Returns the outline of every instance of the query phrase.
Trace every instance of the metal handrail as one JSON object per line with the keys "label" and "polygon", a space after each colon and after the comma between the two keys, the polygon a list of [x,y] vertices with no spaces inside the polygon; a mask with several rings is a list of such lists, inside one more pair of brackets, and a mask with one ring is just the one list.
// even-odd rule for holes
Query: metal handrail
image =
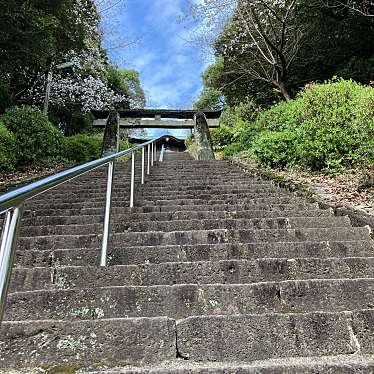
{"label": "metal handrail", "polygon": [[[67,182],[86,173],[108,164],[107,184],[102,246],[100,262],[100,266],[107,266],[107,253],[110,234],[110,222],[112,198],[112,188],[114,176],[114,164],[117,159],[131,154],[130,208],[134,208],[135,180],[135,155],[138,149],[142,149],[142,165],[141,184],[145,184],[145,174],[150,175],[150,168],[157,159],[157,142],[161,137],[136,146],[124,151],[113,154],[72,168],[42,179],[4,194],[0,196],[0,214],[5,214],[1,239],[0,254],[0,325],[2,320],[9,288],[10,279],[14,263],[16,248],[16,242],[19,234],[25,201],[43,193],[57,186]],[[145,171],[145,150],[147,147],[147,167]]]}

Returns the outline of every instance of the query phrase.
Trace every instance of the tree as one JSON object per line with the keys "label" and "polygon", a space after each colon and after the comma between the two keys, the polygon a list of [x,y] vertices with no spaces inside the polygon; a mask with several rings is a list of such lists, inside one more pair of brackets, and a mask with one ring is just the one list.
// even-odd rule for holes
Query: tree
{"label": "tree", "polygon": [[374,24],[371,19],[346,7],[340,8],[338,12],[336,6],[342,1],[335,1],[332,8],[333,2],[329,0],[329,6],[325,5],[325,0],[304,0],[300,6],[300,22],[305,25],[307,32],[292,71],[293,80],[292,84],[295,88],[303,86],[312,81],[324,81],[336,76],[357,81],[366,85],[374,79],[373,71],[374,51]]}
{"label": "tree", "polygon": [[[233,15],[215,42],[215,51],[217,58],[222,58],[220,72],[213,86],[224,95],[225,103],[231,107],[250,99],[263,106],[268,106],[279,100],[283,81],[287,92],[283,94],[293,97],[308,83],[327,80],[335,76],[351,79],[367,84],[374,80],[372,67],[374,60],[374,25],[371,17],[366,17],[346,6],[337,8],[342,0],[321,0],[297,0],[293,8],[283,8],[292,5],[292,1],[268,1],[260,0],[250,2],[240,1]],[[226,0],[210,0],[210,4],[219,3]],[[291,9],[288,18],[284,16],[285,9]],[[282,19],[289,19],[284,25],[285,30],[283,35]],[[279,54],[279,45],[284,52]],[[267,12],[261,10],[266,6]],[[271,79],[274,75],[279,77]],[[243,8],[246,4],[249,8]],[[296,38],[295,44],[292,38]]]}
{"label": "tree", "polygon": [[223,93],[221,83],[222,83],[221,76],[222,78],[223,60],[218,58],[215,63],[210,65],[202,74],[203,90],[194,105],[195,108],[200,110],[207,109],[214,110],[223,109],[224,103]]}
{"label": "tree", "polygon": [[[298,22],[298,9],[296,0],[259,0],[255,1],[245,0],[240,0],[232,19],[226,28],[219,42],[221,54],[227,58],[232,60],[235,67],[236,72],[247,76],[254,80],[264,81],[279,89],[285,100],[289,100],[291,96],[288,88],[289,74],[292,65],[297,55],[303,40],[304,30]],[[243,56],[246,63],[242,64]],[[241,58],[237,59],[238,54]]]}
{"label": "tree", "polygon": [[323,5],[327,6],[333,9],[337,12],[341,12],[348,9],[366,17],[370,17],[374,18],[374,1],[370,0],[348,0],[340,1],[322,0]]}
{"label": "tree", "polygon": [[2,93],[6,92],[9,96],[9,103],[18,103],[22,97],[44,74],[51,69],[58,59],[71,51],[79,52],[100,43],[99,16],[93,0],[59,0],[53,1],[27,0],[1,0],[2,20],[0,24],[0,77]]}

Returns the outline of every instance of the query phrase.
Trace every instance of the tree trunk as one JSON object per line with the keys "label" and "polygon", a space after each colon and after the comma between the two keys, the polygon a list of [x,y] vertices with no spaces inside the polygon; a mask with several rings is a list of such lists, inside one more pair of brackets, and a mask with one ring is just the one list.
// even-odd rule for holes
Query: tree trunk
{"label": "tree trunk", "polygon": [[280,91],[285,100],[287,101],[291,100],[291,97],[288,91],[286,84],[283,82],[274,81],[273,83]]}

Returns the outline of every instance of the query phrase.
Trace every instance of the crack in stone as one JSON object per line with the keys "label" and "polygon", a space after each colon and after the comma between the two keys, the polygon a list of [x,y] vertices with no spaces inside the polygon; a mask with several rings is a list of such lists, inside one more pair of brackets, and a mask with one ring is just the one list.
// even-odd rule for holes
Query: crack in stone
{"label": "crack in stone", "polygon": [[184,355],[180,352],[178,344],[178,327],[176,323],[175,326],[175,341],[176,353],[176,357],[177,359],[181,359],[187,361],[189,360],[189,356],[188,355]]}

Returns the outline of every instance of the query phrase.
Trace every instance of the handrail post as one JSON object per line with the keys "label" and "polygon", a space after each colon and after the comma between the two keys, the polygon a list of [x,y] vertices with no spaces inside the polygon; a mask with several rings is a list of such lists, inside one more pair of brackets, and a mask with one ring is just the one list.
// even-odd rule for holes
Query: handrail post
{"label": "handrail post", "polygon": [[132,160],[131,165],[132,163],[131,170],[131,184],[130,201],[130,208],[133,208],[134,206],[134,199],[135,181],[135,151],[133,151],[132,154]]}
{"label": "handrail post", "polygon": [[112,190],[114,174],[114,160],[108,163],[107,187],[106,194],[105,212],[104,221],[102,247],[100,265],[101,267],[105,267],[107,263],[107,255],[108,247],[110,232],[110,218],[111,214],[112,194]]}
{"label": "handrail post", "polygon": [[6,303],[15,256],[16,250],[16,244],[23,213],[23,204],[18,206],[7,212],[5,220],[1,246],[0,261],[0,325],[2,321],[5,309]]}
{"label": "handrail post", "polygon": [[152,142],[151,145],[151,165],[153,168],[154,162],[154,142]]}
{"label": "handrail post", "polygon": [[146,148],[142,147],[142,164],[141,181],[142,186],[145,182],[145,169],[144,171],[145,167],[145,149]]}
{"label": "handrail post", "polygon": [[155,140],[154,145],[155,147],[154,158],[155,163],[157,160],[157,144]]}
{"label": "handrail post", "polygon": [[148,147],[147,156],[147,161],[148,159],[147,166],[147,175],[151,174],[150,173],[150,144],[148,144],[147,149]]}
{"label": "handrail post", "polygon": [[159,160],[161,162],[163,162],[164,155],[165,149],[165,147],[163,143],[161,148]]}

